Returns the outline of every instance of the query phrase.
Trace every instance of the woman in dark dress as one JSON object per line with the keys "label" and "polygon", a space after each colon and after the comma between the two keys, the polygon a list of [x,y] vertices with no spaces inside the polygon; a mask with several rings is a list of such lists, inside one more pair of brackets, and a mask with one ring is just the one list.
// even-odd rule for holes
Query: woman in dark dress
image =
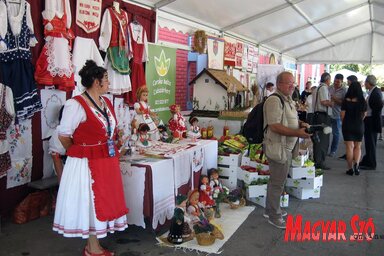
{"label": "woman in dark dress", "polygon": [[346,156],[348,168],[346,174],[351,175],[359,175],[359,169],[358,164],[360,160],[361,156],[361,144],[364,132],[364,123],[363,121],[366,114],[367,108],[367,104],[364,98],[361,86],[359,82],[353,82],[349,87],[341,107],[342,131],[346,147]]}

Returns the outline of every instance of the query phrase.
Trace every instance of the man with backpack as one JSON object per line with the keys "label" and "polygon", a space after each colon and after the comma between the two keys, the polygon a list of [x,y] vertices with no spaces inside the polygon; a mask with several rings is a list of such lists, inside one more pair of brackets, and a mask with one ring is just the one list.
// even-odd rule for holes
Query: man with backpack
{"label": "man with backpack", "polygon": [[310,134],[306,133],[305,128],[310,126],[298,120],[298,117],[294,102],[291,96],[294,89],[294,76],[289,72],[282,72],[277,77],[276,82],[277,88],[276,93],[268,97],[263,106],[264,118],[264,126],[266,126],[266,131],[264,139],[265,151],[269,164],[270,172],[270,177],[267,188],[267,193],[265,213],[262,215],[269,220],[267,221],[272,225],[278,228],[285,229],[286,223],[282,217],[286,216],[287,212],[281,210],[280,205],[280,197],[283,191],[284,187],[291,163],[293,150],[297,147],[298,137],[303,138],[309,138]]}

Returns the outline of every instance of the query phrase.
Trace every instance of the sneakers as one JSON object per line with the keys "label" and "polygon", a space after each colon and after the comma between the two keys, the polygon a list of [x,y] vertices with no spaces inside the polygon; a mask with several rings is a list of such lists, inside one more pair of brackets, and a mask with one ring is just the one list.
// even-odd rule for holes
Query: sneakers
{"label": "sneakers", "polygon": [[268,222],[269,223],[274,226],[280,229],[286,229],[286,222],[281,218],[279,219],[273,220],[269,219]]}
{"label": "sneakers", "polygon": [[[287,212],[283,210],[282,209],[281,216],[283,217],[287,216]],[[263,213],[263,217],[268,219],[269,217],[269,215],[265,213]]]}
{"label": "sneakers", "polygon": [[328,156],[333,158],[334,156],[335,158],[336,152],[330,152],[328,155]]}

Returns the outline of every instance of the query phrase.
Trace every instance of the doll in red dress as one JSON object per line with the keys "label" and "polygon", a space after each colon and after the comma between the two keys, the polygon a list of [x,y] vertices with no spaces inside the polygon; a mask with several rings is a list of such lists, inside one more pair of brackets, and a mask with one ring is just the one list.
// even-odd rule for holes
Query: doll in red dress
{"label": "doll in red dress", "polygon": [[201,202],[206,208],[210,208],[214,206],[215,204],[214,200],[212,198],[212,189],[209,183],[209,180],[208,176],[204,175],[202,175],[200,176],[199,193],[200,191],[199,198],[199,202]]}
{"label": "doll in red dress", "polygon": [[175,104],[174,104],[169,107],[172,114],[172,116],[168,123],[170,131],[173,133],[174,137],[181,138],[181,137],[185,137],[186,130],[185,119],[180,112],[180,106]]}

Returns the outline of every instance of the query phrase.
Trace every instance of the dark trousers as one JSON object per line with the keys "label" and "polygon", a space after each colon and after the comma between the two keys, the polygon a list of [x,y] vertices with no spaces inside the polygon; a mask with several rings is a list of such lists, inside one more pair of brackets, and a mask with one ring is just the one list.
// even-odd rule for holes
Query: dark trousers
{"label": "dark trousers", "polygon": [[[313,153],[315,164],[316,167],[320,167],[325,165],[324,163],[325,161],[328,149],[329,148],[330,134],[325,134],[321,131],[317,133],[319,139],[318,141],[314,141],[313,146]],[[313,118],[313,124],[321,124],[330,125],[330,117],[324,112],[315,112]]]}
{"label": "dark trousers", "polygon": [[378,133],[372,131],[372,117],[367,117],[364,119],[365,129],[364,134],[365,150],[365,154],[360,164],[375,169],[376,167],[376,148]]}

